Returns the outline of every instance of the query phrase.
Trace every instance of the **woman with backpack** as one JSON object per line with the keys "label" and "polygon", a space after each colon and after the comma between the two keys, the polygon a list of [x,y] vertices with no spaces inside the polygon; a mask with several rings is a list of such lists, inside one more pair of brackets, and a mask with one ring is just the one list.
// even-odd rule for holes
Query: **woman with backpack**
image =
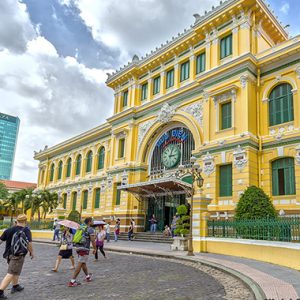
{"label": "woman with backpack", "polygon": [[115,227],[114,230],[114,239],[116,243],[118,240],[118,236],[120,233],[120,220],[119,217],[116,221]]}
{"label": "woman with backpack", "polygon": [[100,225],[98,226],[99,230],[96,235],[96,244],[95,259],[97,262],[98,258],[98,248],[102,254],[105,259],[106,257],[105,253],[103,249],[104,245],[104,240],[106,236],[106,231],[104,229],[104,225]]}
{"label": "woman with backpack", "polygon": [[70,228],[65,227],[62,234],[61,239],[60,249],[56,262],[55,266],[52,270],[53,272],[57,272],[62,259],[70,259],[71,261],[72,267],[69,269],[75,269],[75,264],[73,254],[73,236],[72,232]]}

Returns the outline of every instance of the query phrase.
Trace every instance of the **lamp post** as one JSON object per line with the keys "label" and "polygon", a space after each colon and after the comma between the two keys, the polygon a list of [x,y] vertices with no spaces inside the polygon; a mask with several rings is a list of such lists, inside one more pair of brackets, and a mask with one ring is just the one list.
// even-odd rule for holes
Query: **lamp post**
{"label": "lamp post", "polygon": [[193,209],[193,205],[194,191],[195,193],[194,186],[195,182],[200,189],[203,186],[204,180],[202,176],[201,175],[202,170],[199,165],[196,161],[196,157],[192,156],[190,159],[191,166],[187,167],[183,165],[182,164],[178,166],[178,170],[176,173],[176,177],[181,178],[186,175],[190,174],[192,178],[192,189],[191,193],[190,214],[190,229],[188,239],[188,251],[187,255],[190,256],[194,256],[193,249],[193,226],[192,217]]}

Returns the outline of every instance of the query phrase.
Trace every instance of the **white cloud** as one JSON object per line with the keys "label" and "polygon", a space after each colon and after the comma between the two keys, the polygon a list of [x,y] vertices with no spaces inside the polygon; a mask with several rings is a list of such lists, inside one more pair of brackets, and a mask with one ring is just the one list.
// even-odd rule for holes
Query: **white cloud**
{"label": "white cloud", "polygon": [[283,14],[287,15],[289,12],[290,8],[290,4],[287,2],[286,2],[281,6],[280,10]]}
{"label": "white cloud", "polygon": [[[89,68],[80,63],[73,57],[60,57],[55,48],[49,41],[35,32],[27,14],[25,5],[11,0],[0,0],[0,8],[9,13],[4,20],[0,18],[0,41],[1,39],[1,28],[6,27],[8,32],[6,34],[7,38],[0,49],[0,112],[19,116],[21,121],[15,163],[13,180],[37,181],[37,163],[33,159],[33,150],[39,150],[47,144],[51,146],[68,138],[100,124],[111,114],[113,102],[112,91],[105,86],[106,72],[112,71]],[[14,34],[17,28],[22,29],[18,35],[22,40],[19,44],[10,39],[10,28]],[[23,16],[20,19],[14,16]],[[11,26],[7,27],[8,22]]]}
{"label": "white cloud", "polygon": [[105,1],[91,0],[73,0],[73,2],[69,1],[69,5],[74,4],[78,7],[82,19],[90,29],[95,40],[99,41],[112,48],[118,48],[121,52],[121,58],[126,64],[128,59],[135,53],[142,55],[169,39],[180,31],[181,32],[194,22],[193,13],[202,13],[206,10],[211,10],[212,5],[218,5],[220,0],[200,0],[202,1],[188,0],[184,1],[180,0],[128,0],[124,1],[116,0]]}

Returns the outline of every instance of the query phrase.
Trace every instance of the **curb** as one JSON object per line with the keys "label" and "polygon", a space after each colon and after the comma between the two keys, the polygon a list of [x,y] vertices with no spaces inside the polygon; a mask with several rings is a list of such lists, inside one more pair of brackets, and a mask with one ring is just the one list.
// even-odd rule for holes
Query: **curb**
{"label": "curb", "polygon": [[[110,252],[123,253],[134,254],[144,256],[161,258],[172,259],[182,261],[196,262],[203,265],[217,269],[230,275],[236,278],[244,283],[250,290],[254,296],[256,300],[265,300],[266,296],[260,286],[253,280],[249,277],[233,269],[211,262],[188,257],[159,253],[155,253],[147,252],[139,250],[130,250],[122,248],[120,249],[114,249],[107,247],[106,250]],[[58,242],[37,240],[34,240],[35,243],[44,244],[55,246],[59,244]]]}

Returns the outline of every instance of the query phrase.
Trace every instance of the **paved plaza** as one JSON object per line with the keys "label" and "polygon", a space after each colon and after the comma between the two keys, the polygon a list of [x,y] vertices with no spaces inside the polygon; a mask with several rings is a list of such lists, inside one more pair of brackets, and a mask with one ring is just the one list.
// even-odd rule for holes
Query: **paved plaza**
{"label": "paved plaza", "polygon": [[[50,272],[53,266],[58,252],[58,247],[51,245],[34,244],[36,258],[32,261],[27,256],[20,283],[25,285],[25,291],[17,295],[11,295],[9,290],[6,292],[10,299],[39,300],[46,299],[120,299],[226,299],[224,287],[214,278],[198,269],[187,265],[170,261],[127,254],[107,253],[109,259],[105,260],[101,256],[99,262],[93,262],[93,255],[90,255],[89,266],[90,270],[94,275],[94,281],[90,283],[83,282],[84,277],[82,272],[78,279],[82,282],[82,286],[71,288],[67,287],[67,283],[71,276],[72,271],[68,269],[70,265],[68,260],[64,260],[58,273]],[[0,268],[0,274],[1,278],[5,275],[7,268],[5,260],[1,258]],[[1,257],[4,248],[2,245],[1,250]]]}

